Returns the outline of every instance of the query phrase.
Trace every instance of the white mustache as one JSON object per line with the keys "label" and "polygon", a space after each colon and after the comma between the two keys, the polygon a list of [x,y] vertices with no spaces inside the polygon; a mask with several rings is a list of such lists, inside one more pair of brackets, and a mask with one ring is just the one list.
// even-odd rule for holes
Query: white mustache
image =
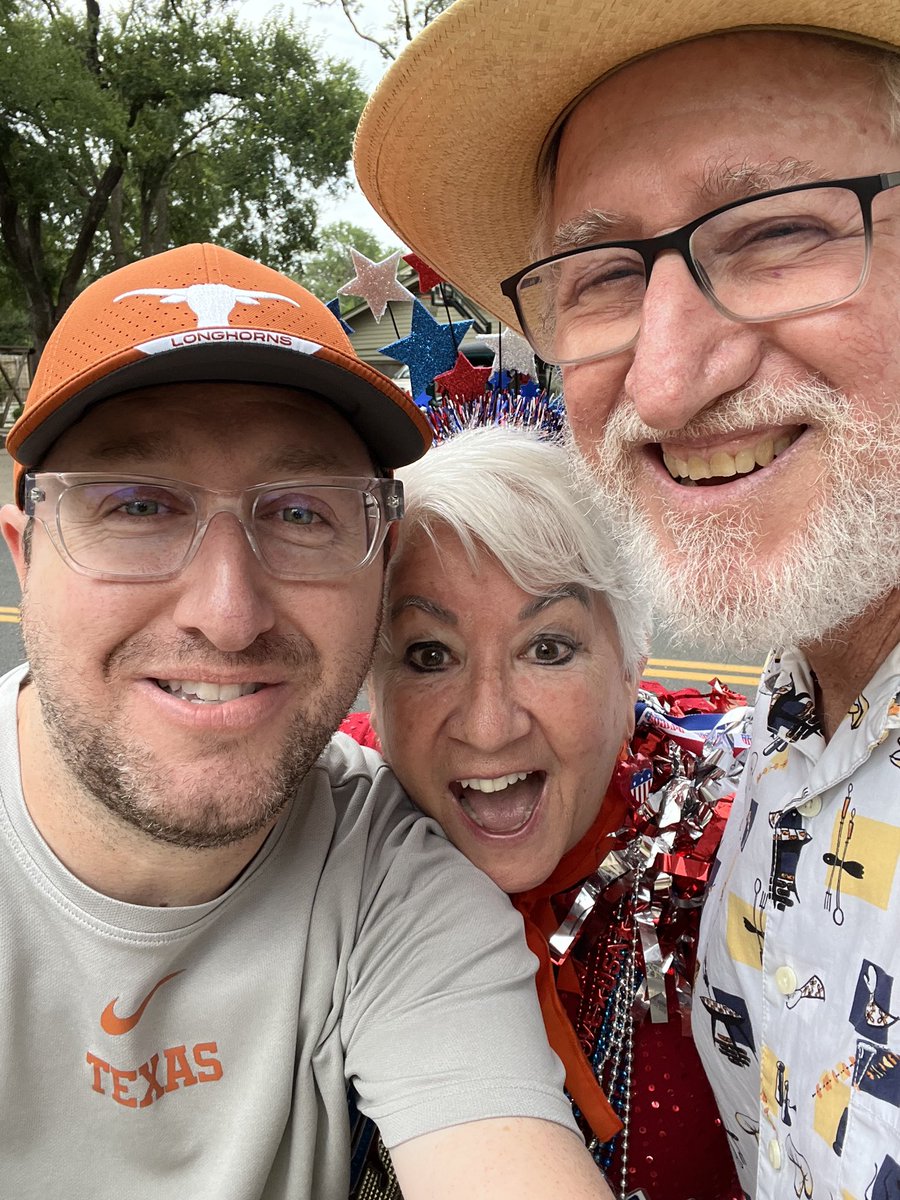
{"label": "white mustache", "polygon": [[717,401],[714,406],[698,414],[688,423],[676,429],[662,429],[648,426],[630,403],[622,402],[612,410],[600,441],[601,452],[606,453],[615,447],[631,447],[670,440],[693,441],[739,434],[763,427],[808,424],[830,426],[850,410],[850,402],[845,394],[817,379],[793,384],[764,383],[751,385]]}

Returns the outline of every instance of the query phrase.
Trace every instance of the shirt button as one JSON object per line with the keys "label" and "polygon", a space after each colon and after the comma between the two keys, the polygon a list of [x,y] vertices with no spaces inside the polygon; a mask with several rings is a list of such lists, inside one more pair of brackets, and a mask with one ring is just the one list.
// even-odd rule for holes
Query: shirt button
{"label": "shirt button", "polygon": [[769,1161],[774,1170],[780,1170],[782,1165],[782,1152],[780,1144],[775,1138],[769,1142],[767,1152]]}
{"label": "shirt button", "polygon": [[812,818],[818,815],[822,808],[822,800],[821,796],[815,795],[806,800],[805,802],[797,806],[797,811],[804,817]]}
{"label": "shirt button", "polygon": [[797,990],[798,984],[797,975],[791,967],[785,965],[776,969],[774,976],[776,985],[780,993],[785,996],[789,996]]}

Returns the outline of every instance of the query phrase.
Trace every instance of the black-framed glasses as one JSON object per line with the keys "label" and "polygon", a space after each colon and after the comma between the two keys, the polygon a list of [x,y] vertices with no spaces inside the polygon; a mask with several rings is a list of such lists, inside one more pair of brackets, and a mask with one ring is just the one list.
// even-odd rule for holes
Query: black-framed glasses
{"label": "black-framed glasses", "polygon": [[865,283],[871,258],[874,198],[900,185],[900,171],[850,179],[802,184],[781,188],[724,205],[669,233],[646,239],[594,244],[541,259],[503,281],[500,288],[514,306],[522,328],[537,356],[550,365],[572,364],[614,355],[634,345],[640,330],[643,302],[653,265],[661,252],[672,250],[681,256],[696,283],[719,312],[737,322],[763,322],[834,307],[855,295]]}
{"label": "black-framed glasses", "polygon": [[219,492],[180,481],[159,478],[75,472],[63,473],[42,472],[25,475],[25,514],[39,519],[62,558],[78,573],[108,580],[165,580],[176,576],[192,560],[212,519],[219,513],[230,513],[238,520],[256,557],[274,576],[290,580],[329,580],[358,570],[371,563],[384,542],[390,524],[403,516],[403,484],[397,479],[334,477],[265,483],[234,492]]}

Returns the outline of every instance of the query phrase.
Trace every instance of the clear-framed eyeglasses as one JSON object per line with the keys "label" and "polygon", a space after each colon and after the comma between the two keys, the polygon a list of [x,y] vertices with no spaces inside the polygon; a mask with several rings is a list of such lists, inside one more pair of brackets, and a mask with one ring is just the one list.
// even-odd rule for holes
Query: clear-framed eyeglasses
{"label": "clear-framed eyeglasses", "polygon": [[25,513],[41,522],[61,557],[78,573],[102,579],[159,581],[173,578],[191,562],[213,517],[228,512],[238,520],[257,559],[276,577],[289,580],[331,580],[367,567],[382,547],[391,523],[403,517],[403,484],[395,479],[334,477],[264,483],[238,491],[221,492],[170,479],[75,472],[64,473],[38,472],[25,476]]}
{"label": "clear-framed eyeglasses", "polygon": [[503,281],[500,288],[513,304],[523,330],[537,356],[550,365],[567,365],[611,356],[631,347],[638,339],[647,284],[658,255],[668,250],[680,254],[696,283],[719,312],[736,322],[759,323],[835,307],[854,296],[865,284],[870,264],[874,225],[883,219],[897,223],[897,201],[872,203],[900,184],[900,171],[844,180],[801,184],[760,194],[722,206],[667,234],[639,240],[593,244],[541,259]]}

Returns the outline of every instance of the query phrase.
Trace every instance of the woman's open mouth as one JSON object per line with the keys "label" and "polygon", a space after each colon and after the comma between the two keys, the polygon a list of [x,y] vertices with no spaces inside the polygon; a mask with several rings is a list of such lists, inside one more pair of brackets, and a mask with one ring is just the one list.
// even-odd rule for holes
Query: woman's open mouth
{"label": "woman's open mouth", "polygon": [[544,771],[523,771],[494,777],[466,778],[451,782],[450,789],[466,817],[483,831],[494,836],[507,836],[520,832],[532,818],[543,794],[546,775]]}

